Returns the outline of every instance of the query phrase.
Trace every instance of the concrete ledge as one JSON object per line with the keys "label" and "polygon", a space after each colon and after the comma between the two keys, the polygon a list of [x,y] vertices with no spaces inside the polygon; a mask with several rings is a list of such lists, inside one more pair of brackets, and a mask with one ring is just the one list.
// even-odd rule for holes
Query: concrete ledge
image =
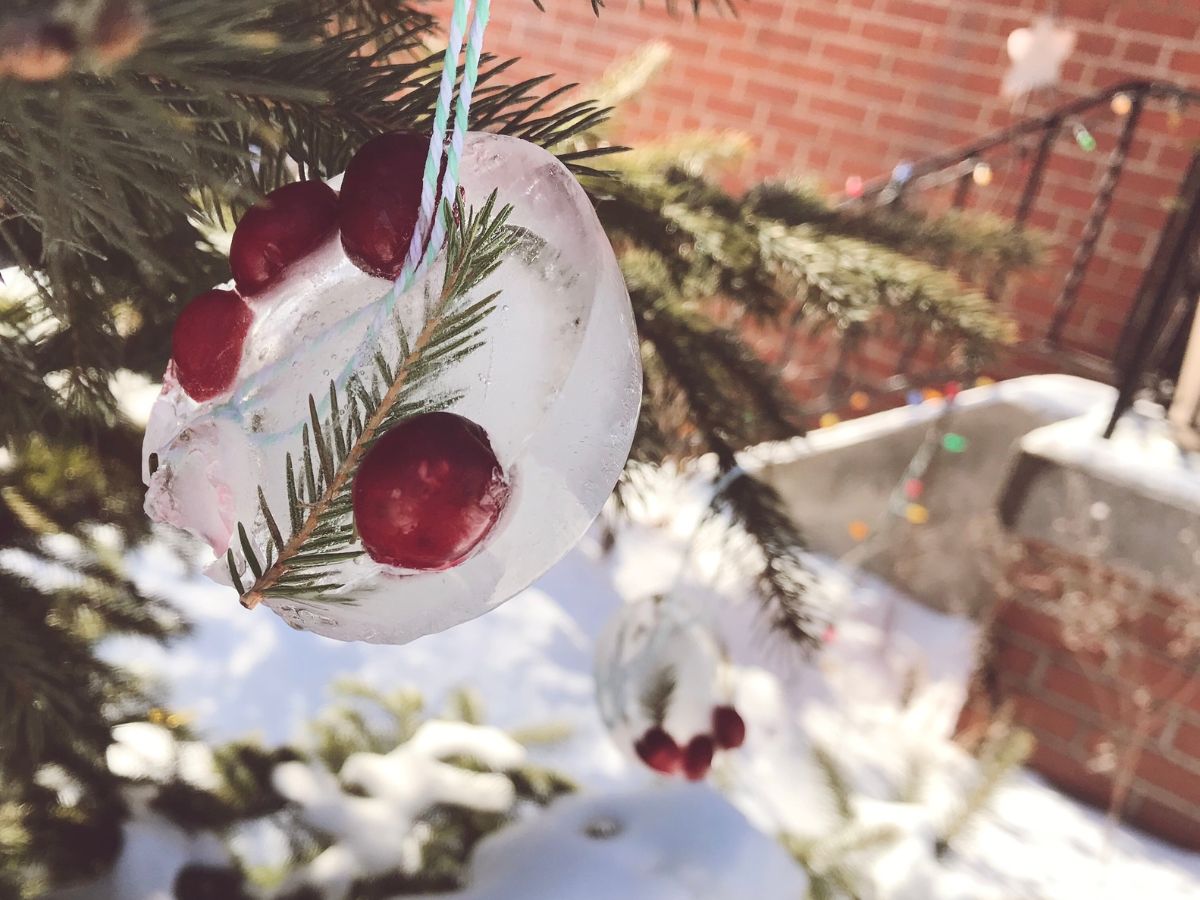
{"label": "concrete ledge", "polygon": [[1148,574],[1159,582],[1192,576],[1197,570],[1196,552],[1200,550],[1200,454],[1184,452],[1173,442],[1169,425],[1157,410],[1141,407],[1126,415],[1109,441],[1098,437],[1103,417],[1092,414],[1042,427],[1029,433],[1021,441],[1008,482],[998,502],[1002,522],[1019,537],[1041,541],[1082,557],[1102,557],[1109,565],[1130,567]]}
{"label": "concrete ledge", "polygon": [[[763,462],[762,475],[780,492],[814,551],[836,557],[855,551],[864,566],[935,609],[976,613],[988,595],[975,555],[963,546],[971,524],[995,508],[1021,437],[1041,426],[1109,407],[1116,393],[1109,386],[1066,375],[1028,376],[962,392],[949,416],[949,428],[967,439],[967,450],[960,454],[938,452],[927,475],[922,504],[931,512],[927,525],[913,525],[887,512],[889,499],[930,426],[944,410],[944,401],[933,401],[874,414],[813,432],[805,438],[759,448],[754,455]],[[874,535],[865,548],[851,536],[849,526],[856,521],[868,523]]]}

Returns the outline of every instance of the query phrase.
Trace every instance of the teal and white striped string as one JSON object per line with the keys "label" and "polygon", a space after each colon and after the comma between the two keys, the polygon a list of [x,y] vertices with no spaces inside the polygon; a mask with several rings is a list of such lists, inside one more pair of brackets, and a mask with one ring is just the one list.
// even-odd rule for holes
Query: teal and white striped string
{"label": "teal and white striped string", "polygon": [[[431,132],[429,149],[424,168],[420,210],[416,226],[412,234],[402,273],[395,286],[401,292],[409,287],[401,281],[407,273],[414,276],[422,261],[421,250],[437,210],[438,180],[444,155],[446,131],[457,72],[458,61],[466,31],[467,0],[455,0],[439,88],[439,92]],[[452,196],[453,187],[443,181],[442,190],[446,196]]]}
{"label": "teal and white striped string", "polygon": [[[446,158],[446,169],[442,194],[452,201],[459,182],[459,166],[467,129],[471,102],[479,71],[479,61],[484,35],[490,15],[490,0],[477,0],[469,39],[467,45],[466,56],[453,127]],[[446,225],[445,220],[435,209],[433,213],[433,222],[423,265],[427,266],[436,254],[444,238]]]}
{"label": "teal and white striped string", "polygon": [[[346,332],[368,314],[374,314],[359,348],[334,379],[339,389],[343,389],[354,372],[359,370],[374,351],[379,332],[392,315],[399,296],[406,292],[436,257],[445,236],[445,223],[440,211],[442,197],[453,199],[459,183],[459,167],[474,89],[477,82],[484,35],[490,15],[490,0],[455,0],[433,119],[428,152],[423,172],[421,207],[404,265],[388,291],[376,301],[340,319],[314,338],[317,342]],[[243,420],[242,404],[278,371],[284,360],[279,360],[263,367],[245,380],[239,389],[240,401],[232,396],[214,409],[214,415]],[[473,15],[450,139],[447,147],[446,133],[463,44],[468,13],[473,8]],[[272,442],[290,434],[293,428],[279,432],[259,435],[260,440]],[[323,391],[317,405],[320,417],[328,413],[329,397]],[[445,158],[445,171],[439,190],[438,177]]]}

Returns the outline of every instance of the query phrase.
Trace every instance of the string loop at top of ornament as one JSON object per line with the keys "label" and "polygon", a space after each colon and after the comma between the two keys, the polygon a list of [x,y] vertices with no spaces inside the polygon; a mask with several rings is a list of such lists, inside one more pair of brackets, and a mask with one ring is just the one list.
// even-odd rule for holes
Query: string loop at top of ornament
{"label": "string loop at top of ornament", "polygon": [[[446,224],[439,212],[445,198],[453,198],[458,188],[460,160],[469,123],[470,109],[478,75],[484,36],[490,16],[490,0],[455,0],[443,63],[438,96],[434,112],[428,152],[423,171],[421,207],[403,267],[389,289],[379,300],[341,318],[314,339],[318,341],[345,333],[369,311],[374,313],[358,352],[352,355],[335,379],[340,388],[374,351],[377,336],[384,323],[389,320],[399,296],[407,291],[435,259],[445,237]],[[257,389],[272,378],[282,361],[277,361],[260,369],[248,377],[234,395],[221,404],[218,413],[239,420],[243,418],[241,407]],[[458,82],[458,62],[466,36],[466,53],[457,96],[454,85]],[[260,440],[270,441],[287,437],[294,429],[287,429],[274,434],[260,434]],[[327,413],[328,399],[317,399],[319,415]],[[446,136],[452,100],[455,105],[449,140]],[[472,10],[471,28],[468,35],[466,24]]]}

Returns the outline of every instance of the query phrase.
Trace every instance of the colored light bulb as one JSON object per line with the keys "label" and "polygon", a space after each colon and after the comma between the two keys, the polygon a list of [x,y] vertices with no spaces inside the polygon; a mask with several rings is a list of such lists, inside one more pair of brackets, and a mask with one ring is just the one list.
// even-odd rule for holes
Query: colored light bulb
{"label": "colored light bulb", "polygon": [[923,505],[916,503],[909,503],[905,508],[904,514],[907,521],[915,525],[921,525],[927,523],[929,519],[929,510]]}
{"label": "colored light bulb", "polygon": [[945,450],[951,453],[960,453],[966,450],[967,444],[967,440],[963,435],[951,432],[943,436],[942,445]]}

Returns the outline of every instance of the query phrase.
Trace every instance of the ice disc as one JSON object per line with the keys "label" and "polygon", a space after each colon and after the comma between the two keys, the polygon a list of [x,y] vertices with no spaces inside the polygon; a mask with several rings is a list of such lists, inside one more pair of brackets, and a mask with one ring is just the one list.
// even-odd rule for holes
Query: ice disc
{"label": "ice disc", "polygon": [[[466,142],[461,165],[464,207],[478,209],[495,190],[498,204],[511,204],[512,239],[497,270],[470,292],[467,304],[499,291],[479,349],[451,365],[426,392],[460,396],[450,410],[483,428],[508,484],[507,504],[492,529],[466,559],[441,571],[410,571],[379,564],[366,555],[342,563],[327,577],[343,587],[318,599],[293,590],[287,598],[266,593],[264,603],[294,626],[338,639],[400,644],[478,616],[520,591],[566,553],[599,512],[625,463],[637,419],[641,393],[640,359],[629,298],[612,249],[587,197],[569,171],[548,152],[516,138],[472,132]],[[232,391],[200,404],[187,396],[169,368],[147,432],[143,451],[149,516],[189,531],[208,543],[217,558],[208,573],[219,582],[232,583],[225,554],[232,547],[236,569],[247,588],[254,582],[236,530],[240,521],[257,549],[272,540],[259,506],[258,489],[286,530],[288,511],[285,458],[302,459],[301,429],[309,416],[309,395],[323,402],[329,387],[372,344],[368,328],[390,283],[362,272],[346,257],[336,232],[253,299],[254,315]],[[444,273],[444,252],[396,303],[396,318],[410,335],[418,333]],[[374,340],[389,359],[399,355],[395,328],[388,328]]]}

